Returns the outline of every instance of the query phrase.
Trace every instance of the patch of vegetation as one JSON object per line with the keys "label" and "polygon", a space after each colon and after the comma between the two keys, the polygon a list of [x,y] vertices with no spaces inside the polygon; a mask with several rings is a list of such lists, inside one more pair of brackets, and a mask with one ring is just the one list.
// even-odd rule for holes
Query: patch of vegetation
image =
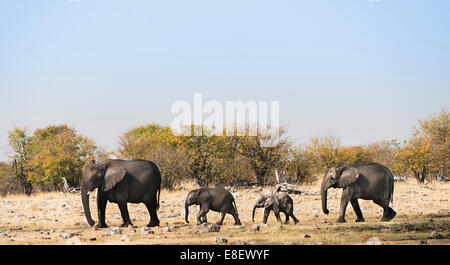
{"label": "patch of vegetation", "polygon": [[383,225],[385,224],[365,225],[339,226],[331,228],[331,230],[336,231],[352,231],[356,232],[371,231],[380,231],[403,232],[426,232],[435,230],[440,231],[450,231],[450,221],[446,220],[441,221],[433,221],[413,223],[414,222],[406,222],[395,224]]}

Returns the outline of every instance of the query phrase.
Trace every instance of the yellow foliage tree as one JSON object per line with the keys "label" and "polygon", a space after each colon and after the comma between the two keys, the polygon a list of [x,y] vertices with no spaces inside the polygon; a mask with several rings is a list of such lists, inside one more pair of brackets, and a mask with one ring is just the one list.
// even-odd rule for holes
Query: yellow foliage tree
{"label": "yellow foliage tree", "polygon": [[31,183],[39,185],[45,189],[52,188],[56,188],[62,185],[62,178],[65,177],[70,185],[79,185],[81,179],[83,166],[89,161],[93,159],[98,159],[106,156],[106,153],[98,148],[93,141],[78,134],[75,129],[71,128],[66,125],[58,125],[56,126],[49,126],[45,128],[36,130],[30,138],[27,148],[29,157],[28,165],[29,171],[28,179]]}
{"label": "yellow foliage tree", "polygon": [[441,112],[426,119],[419,121],[413,132],[413,136],[408,142],[407,146],[403,147],[396,155],[396,168],[405,172],[412,172],[419,183],[423,183],[427,177],[432,178],[447,177],[450,160],[450,146],[449,135],[450,131],[449,122],[450,115],[448,111],[442,110]]}

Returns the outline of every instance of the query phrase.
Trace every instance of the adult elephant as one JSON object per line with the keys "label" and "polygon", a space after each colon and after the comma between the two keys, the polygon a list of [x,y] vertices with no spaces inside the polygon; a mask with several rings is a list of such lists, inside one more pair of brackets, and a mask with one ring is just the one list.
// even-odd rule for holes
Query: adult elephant
{"label": "adult elephant", "polygon": [[330,168],[325,175],[321,186],[322,208],[324,213],[328,215],[327,202],[327,190],[330,188],[343,188],[340,206],[339,217],[337,221],[340,223],[345,222],[345,213],[347,205],[350,202],[357,216],[356,222],[363,222],[365,221],[358,203],[359,198],[372,201],[383,208],[384,212],[381,221],[390,221],[396,216],[396,212],[388,204],[393,201],[394,183],[394,178],[390,170],[381,164],[376,163],[372,163],[367,165],[359,165],[353,164]]}
{"label": "adult elephant", "polygon": [[82,181],[81,192],[82,202],[87,221],[92,227],[95,223],[91,216],[89,204],[89,193],[97,188],[98,227],[103,228],[107,227],[105,220],[105,213],[107,202],[113,202],[118,204],[122,216],[123,222],[122,227],[132,226],[127,207],[127,203],[144,203],[149,211],[150,217],[149,227],[159,226],[157,211],[159,207],[159,201],[161,185],[161,175],[159,169],[154,163],[144,160],[128,160],[109,159],[97,164],[93,161],[84,168]]}

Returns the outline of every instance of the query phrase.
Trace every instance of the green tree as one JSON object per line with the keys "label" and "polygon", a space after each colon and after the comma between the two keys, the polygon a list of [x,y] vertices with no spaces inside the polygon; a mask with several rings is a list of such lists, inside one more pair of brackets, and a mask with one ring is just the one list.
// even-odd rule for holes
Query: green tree
{"label": "green tree", "polygon": [[16,180],[14,177],[13,171],[11,165],[8,164],[4,162],[0,162],[0,193],[3,197],[7,195],[11,188],[15,188]]}
{"label": "green tree", "polygon": [[258,133],[257,136],[249,136],[248,133],[244,136],[240,136],[240,152],[248,161],[256,177],[257,184],[262,186],[262,185],[266,184],[268,176],[274,172],[275,168],[283,166],[283,162],[287,154],[286,149],[287,142],[284,140],[282,138],[285,132],[284,130],[280,128],[279,135],[279,140],[276,146],[270,147],[265,147],[261,145],[261,140],[265,139],[265,134]]}
{"label": "green tree", "polygon": [[32,183],[29,178],[30,170],[29,166],[30,158],[28,152],[30,137],[26,128],[16,128],[8,132],[8,142],[10,150],[9,152],[9,156],[12,161],[12,165],[14,177],[22,188],[23,192],[28,195],[32,194],[33,187]]}

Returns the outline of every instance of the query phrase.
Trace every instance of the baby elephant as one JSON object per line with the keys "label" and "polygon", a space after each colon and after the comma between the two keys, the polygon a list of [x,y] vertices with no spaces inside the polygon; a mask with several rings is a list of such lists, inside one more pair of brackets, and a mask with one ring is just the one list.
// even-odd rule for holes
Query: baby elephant
{"label": "baby elephant", "polygon": [[285,213],[286,217],[285,225],[289,223],[289,217],[292,217],[296,225],[299,221],[293,214],[294,210],[294,204],[292,198],[288,195],[284,193],[273,193],[275,194],[266,195],[261,197],[254,206],[253,210],[252,219],[254,223],[255,212],[257,208],[265,208],[264,215],[263,223],[267,225],[267,220],[271,210],[273,210],[276,217],[279,222],[282,222],[279,213],[281,212]]}
{"label": "baby elephant", "polygon": [[221,217],[217,224],[221,226],[227,213],[234,217],[235,223],[237,225],[241,225],[237,209],[233,195],[227,190],[221,187],[216,187],[214,188],[204,188],[195,190],[190,192],[187,197],[185,204],[186,222],[189,223],[188,217],[189,213],[189,206],[194,205],[200,205],[200,211],[197,216],[197,224],[207,223],[207,218],[206,216],[209,210],[215,211],[221,213]]}

